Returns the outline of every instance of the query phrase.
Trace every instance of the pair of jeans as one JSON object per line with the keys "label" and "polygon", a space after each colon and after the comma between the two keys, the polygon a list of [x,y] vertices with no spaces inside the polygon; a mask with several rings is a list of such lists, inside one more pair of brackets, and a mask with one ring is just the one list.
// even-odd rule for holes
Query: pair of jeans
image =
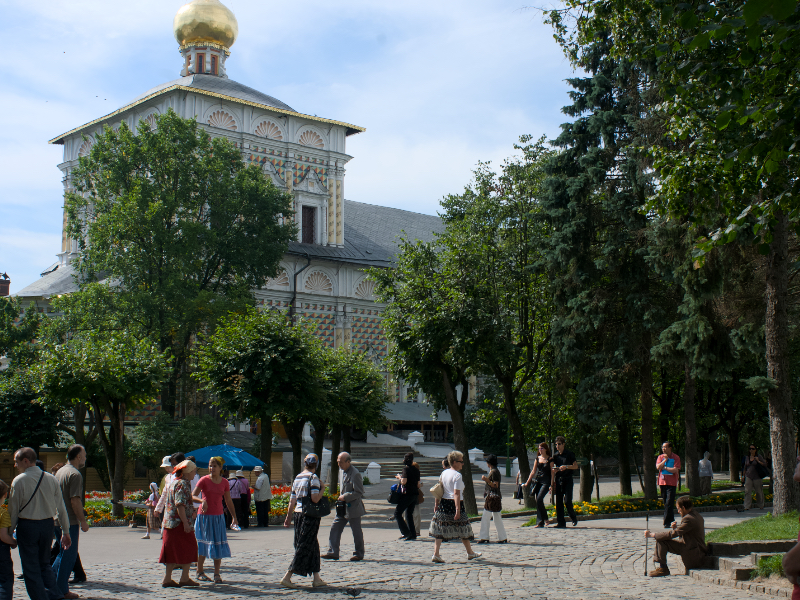
{"label": "pair of jeans", "polygon": [[62,547],[58,556],[52,566],[53,570],[56,575],[57,585],[64,595],[69,591],[69,579],[76,561],[78,553],[78,542],[80,531],[80,525],[76,524],[69,527],[69,535],[71,539],[71,546],[66,550]]}
{"label": "pair of jeans", "polygon": [[564,515],[564,508],[565,504],[568,513],[573,523],[577,523],[577,516],[573,507],[573,481],[572,477],[559,478],[557,475],[555,482],[555,486],[554,491],[556,499],[556,506],[557,526],[561,527],[565,527],[566,523]]}
{"label": "pair of jeans", "polygon": [[660,486],[662,499],[665,507],[663,524],[664,528],[669,528],[674,520],[674,511],[676,491],[676,486],[664,485]]}
{"label": "pair of jeans", "polygon": [[11,547],[1,542],[0,543],[0,600],[12,600],[14,581],[13,564],[11,556]]}
{"label": "pair of jeans", "polygon": [[541,523],[542,527],[547,522],[548,516],[544,500],[549,490],[550,485],[550,481],[536,481],[533,486],[530,494],[536,497],[537,511],[537,525]]}
{"label": "pair of jeans", "polygon": [[270,500],[266,500],[264,501],[256,501],[255,506],[257,518],[257,527],[268,527],[269,525]]}
{"label": "pair of jeans", "polygon": [[54,522],[52,518],[40,520],[19,519],[16,530],[18,547],[27,593],[31,600],[58,600],[64,597],[58,586],[55,574],[49,560],[51,545],[54,534]]}
{"label": "pair of jeans", "polygon": [[[60,543],[61,539],[61,528],[56,525],[53,545],[51,549],[50,560],[52,566],[55,562],[56,558],[59,556],[61,549]],[[75,579],[82,581],[86,581],[87,577],[83,568],[79,552],[78,551],[72,571]]]}
{"label": "pair of jeans", "polygon": [[398,524],[401,534],[407,538],[416,538],[416,530],[413,518],[414,508],[417,502],[418,496],[418,492],[401,495],[400,501],[397,505],[394,515],[394,517]]}

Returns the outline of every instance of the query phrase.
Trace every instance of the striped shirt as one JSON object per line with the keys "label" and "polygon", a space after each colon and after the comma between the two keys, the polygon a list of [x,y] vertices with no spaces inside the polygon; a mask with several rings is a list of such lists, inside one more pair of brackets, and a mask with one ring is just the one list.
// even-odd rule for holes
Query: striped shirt
{"label": "striped shirt", "polygon": [[311,493],[318,493],[321,489],[321,483],[319,479],[315,474],[305,472],[298,475],[295,479],[292,486],[290,499],[298,501],[294,512],[302,512],[302,506],[305,498],[309,497]]}

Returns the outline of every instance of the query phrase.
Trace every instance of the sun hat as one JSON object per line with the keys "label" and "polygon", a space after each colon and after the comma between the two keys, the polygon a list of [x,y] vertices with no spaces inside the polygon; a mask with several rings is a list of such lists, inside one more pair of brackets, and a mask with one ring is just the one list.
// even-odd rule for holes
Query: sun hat
{"label": "sun hat", "polygon": [[175,472],[179,471],[189,471],[196,470],[196,465],[194,462],[187,459],[175,466]]}
{"label": "sun hat", "polygon": [[238,470],[235,472],[235,476],[238,477],[245,477],[245,476],[242,470]]}
{"label": "sun hat", "polygon": [[260,466],[255,466],[253,470],[255,472],[263,472],[263,468]]}
{"label": "sun hat", "polygon": [[163,457],[161,467],[170,467],[172,466],[170,462],[171,455],[168,455]]}

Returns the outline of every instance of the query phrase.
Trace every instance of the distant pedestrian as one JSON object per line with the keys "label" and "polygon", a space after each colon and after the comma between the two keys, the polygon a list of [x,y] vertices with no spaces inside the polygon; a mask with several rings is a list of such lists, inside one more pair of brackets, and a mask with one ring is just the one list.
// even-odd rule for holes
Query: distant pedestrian
{"label": "distant pedestrian", "polygon": [[[190,483],[196,473],[196,466],[192,461],[185,460],[175,466],[173,481],[168,485],[162,498],[165,508],[163,523],[163,538],[159,562],[165,565],[166,571],[161,587],[195,587],[200,584],[189,578],[190,565],[198,558],[198,547],[194,532],[194,518],[195,514]],[[178,583],[171,578],[175,567],[181,567],[182,573]]]}
{"label": "distant pedestrian", "polygon": [[515,479],[515,485],[516,487],[514,495],[515,498],[518,499],[518,505],[521,505],[524,497],[522,481],[522,476],[521,471],[517,471]]}
{"label": "distant pedestrian", "polygon": [[699,462],[700,492],[703,497],[711,494],[711,485],[713,478],[713,467],[709,458],[711,454],[707,451],[706,451],[703,458]]}
{"label": "distant pedestrian", "polygon": [[254,468],[254,473],[257,477],[254,487],[255,491],[254,500],[256,511],[258,527],[269,527],[269,517],[271,500],[273,496],[271,490],[270,478],[260,465]]}
{"label": "distant pedestrian", "polygon": [[536,527],[543,528],[546,524],[548,519],[548,515],[544,500],[549,491],[552,495],[553,491],[552,454],[549,446],[545,441],[539,444],[537,457],[534,463],[534,467],[526,483],[526,487],[529,487],[533,481],[533,487],[530,493],[535,498],[537,506],[537,523]]}
{"label": "distant pedestrian", "polygon": [[165,509],[166,497],[166,490],[171,482],[176,479],[174,472],[176,465],[186,460],[184,453],[179,452],[169,456],[170,469],[172,470],[164,477],[165,485],[155,510],[156,517],[161,520]]}
{"label": "distant pedestrian", "polygon": [[[198,551],[196,576],[198,580],[211,581],[204,571],[204,565],[206,558],[212,558],[214,565],[214,583],[222,583],[220,571],[221,559],[231,557],[231,552],[227,539],[225,522],[223,514],[223,502],[233,514],[234,510],[227,481],[223,479],[221,474],[224,461],[223,457],[212,457],[209,461],[209,475],[200,478],[192,493],[195,501],[201,503],[195,523],[195,535],[197,542]],[[235,516],[232,524],[238,523]]]}
{"label": "distant pedestrian", "polygon": [[502,478],[497,466],[498,462],[496,454],[487,456],[486,461],[490,468],[489,474],[480,476],[485,483],[484,502],[478,544],[489,543],[491,521],[494,521],[498,539],[498,543],[504,544],[508,542],[502,519],[502,498],[500,487]]}
{"label": "distant pedestrian", "polygon": [[245,529],[249,527],[250,508],[251,500],[249,483],[242,470],[235,471],[235,479],[231,480],[230,488],[231,490],[231,497],[234,501],[233,504],[235,508],[238,522],[240,528]]}
{"label": "distant pedestrian", "polygon": [[70,592],[66,595],[61,591],[49,561],[51,545],[54,535],[54,518],[56,514],[62,530],[61,545],[67,550],[72,542],[69,533],[69,518],[59,483],[55,477],[36,466],[36,452],[31,448],[22,448],[15,453],[14,459],[16,467],[20,473],[12,482],[9,503],[10,523],[8,531],[16,530],[16,538],[27,592],[31,600],[49,600],[57,598],[78,598],[77,594]]}
{"label": "distant pedestrian", "polygon": [[321,557],[325,559],[339,560],[340,550],[340,539],[345,526],[349,523],[353,537],[355,549],[350,561],[359,561],[364,558],[365,550],[361,519],[366,512],[363,504],[364,490],[362,475],[352,464],[350,454],[342,451],[337,458],[337,463],[343,474],[340,489],[340,495],[336,503],[336,515],[330,530],[328,551]]}
{"label": "distant pedestrian", "polygon": [[395,475],[403,490],[394,515],[401,533],[401,540],[408,541],[417,540],[416,529],[413,519],[413,511],[418,499],[419,491],[420,474],[419,470],[413,466],[414,458],[413,452],[409,452],[404,455],[403,463],[404,467],[402,473]]}
{"label": "distant pedestrian", "polygon": [[471,542],[474,538],[472,527],[467,516],[463,501],[464,483],[460,472],[463,467],[464,459],[463,454],[457,451],[453,451],[448,454],[447,460],[450,467],[442,473],[440,480],[443,487],[442,499],[438,501],[430,527],[430,534],[434,539],[434,553],[432,557],[432,563],[445,563],[440,554],[441,542],[445,540],[457,539],[461,540],[467,552],[468,559],[475,559],[480,557],[482,553],[472,551]]}
{"label": "distant pedestrian", "polygon": [[86,451],[82,445],[74,444],[68,448],[67,457],[68,463],[61,468],[56,474],[62,493],[69,520],[69,537],[71,541],[69,548],[63,548],[53,564],[53,569],[56,574],[58,586],[65,598],[69,598],[69,579],[74,567],[78,555],[79,539],[80,532],[88,532],[89,526],[85,516],[83,505],[84,498],[83,479],[79,469],[85,468],[86,458]]}
{"label": "distant pedestrian", "polygon": [[749,454],[745,458],[743,464],[743,469],[745,481],[744,496],[744,510],[748,510],[752,508],[753,498],[753,493],[756,494],[757,505],[759,509],[764,509],[763,477],[768,473],[767,462],[760,454],[754,444],[749,445]]}
{"label": "distant pedestrian", "polygon": [[658,484],[661,490],[661,494],[665,509],[664,512],[663,524],[664,528],[670,528],[674,520],[674,511],[676,492],[679,480],[679,476],[681,468],[681,461],[679,456],[673,451],[673,447],[671,441],[665,441],[662,445],[662,454],[656,459],[656,468],[659,473],[658,478]]}
{"label": "distant pedestrian", "polygon": [[293,589],[299,587],[291,581],[292,575],[313,576],[312,587],[323,587],[328,584],[321,579],[319,574],[321,566],[319,543],[317,538],[321,519],[313,516],[304,514],[303,508],[307,502],[317,503],[322,497],[322,485],[316,473],[319,466],[319,461],[316,454],[310,453],[304,459],[304,470],[295,478],[292,486],[289,505],[283,527],[289,527],[294,519],[294,555],[288,571],[280,582],[281,586]]}
{"label": "distant pedestrian", "polygon": [[160,498],[158,484],[153,481],[150,485],[150,489],[151,493],[147,500],[145,500],[145,504],[147,507],[146,528],[146,533],[142,539],[150,539],[151,531],[160,531],[160,525],[155,516],[155,508]]}
{"label": "distant pedestrian", "polygon": [[567,450],[565,445],[566,441],[563,436],[557,436],[555,442],[557,452],[552,458],[553,472],[553,478],[552,482],[556,503],[557,528],[566,528],[564,512],[565,505],[574,527],[579,523],[573,505],[573,472],[579,468],[574,452]]}
{"label": "distant pedestrian", "polygon": [[164,474],[159,484],[159,497],[163,494],[167,484],[171,481],[172,477],[172,471],[174,468],[170,460],[171,456],[167,455],[162,458],[161,468],[164,470]]}
{"label": "distant pedestrian", "polygon": [[0,600],[11,600],[13,595],[14,576],[13,563],[10,550],[17,548],[17,543],[9,531],[10,521],[10,517],[4,504],[9,492],[9,487],[4,481],[0,480]]}
{"label": "distant pedestrian", "polygon": [[[418,483],[418,500],[414,507],[413,516],[413,521],[415,529],[416,536],[419,537],[421,533],[421,516],[420,505],[424,499],[424,495],[422,489],[422,483],[421,479]],[[420,466],[416,461],[411,464],[418,470],[420,470]]]}

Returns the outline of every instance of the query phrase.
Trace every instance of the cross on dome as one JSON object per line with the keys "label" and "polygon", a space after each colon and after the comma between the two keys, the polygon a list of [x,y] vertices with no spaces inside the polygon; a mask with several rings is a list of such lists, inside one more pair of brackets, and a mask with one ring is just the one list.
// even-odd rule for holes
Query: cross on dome
{"label": "cross on dome", "polygon": [[193,0],[180,8],[175,16],[173,25],[175,37],[180,45],[180,52],[184,59],[184,65],[180,75],[206,74],[223,77],[227,77],[224,66],[226,58],[230,53],[230,48],[235,42],[238,35],[238,23],[232,11],[225,6],[218,0]]}

